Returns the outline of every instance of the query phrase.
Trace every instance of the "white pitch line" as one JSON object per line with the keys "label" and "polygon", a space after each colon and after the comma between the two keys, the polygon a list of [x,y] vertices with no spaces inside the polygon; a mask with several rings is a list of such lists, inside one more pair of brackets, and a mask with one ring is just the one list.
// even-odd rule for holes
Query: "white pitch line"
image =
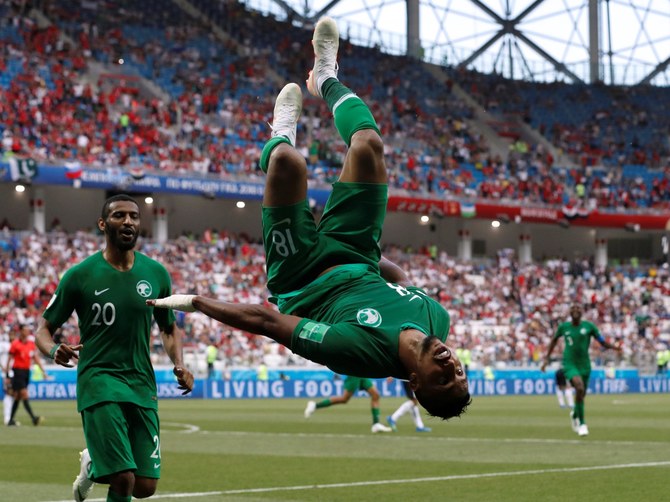
{"label": "white pitch line", "polygon": [[[236,495],[288,491],[321,490],[326,489],[345,488],[393,484],[402,484],[488,478],[521,476],[530,475],[538,475],[554,473],[568,473],[636,468],[659,467],[670,466],[670,461],[662,462],[637,463],[567,468],[538,469],[534,470],[455,475],[448,476],[405,479],[395,479],[387,480],[324,484],[289,486],[202,492],[155,494],[151,499],[189,498],[228,495]],[[95,499],[88,499],[92,502],[105,502],[105,497]],[[70,498],[65,500],[49,501],[50,502],[70,502]]]}
{"label": "white pitch line", "polygon": [[180,427],[184,429],[176,432],[189,434],[191,433],[200,432],[200,427],[196,425],[192,424],[177,422],[163,422],[162,425],[167,425],[175,427]]}

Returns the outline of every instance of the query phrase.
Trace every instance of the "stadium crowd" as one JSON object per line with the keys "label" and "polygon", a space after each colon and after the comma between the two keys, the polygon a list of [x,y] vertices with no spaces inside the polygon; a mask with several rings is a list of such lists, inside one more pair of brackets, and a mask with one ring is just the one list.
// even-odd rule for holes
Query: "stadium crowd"
{"label": "stadium crowd", "polygon": [[[247,11],[239,2],[196,2],[210,17],[209,21],[196,20],[171,3],[158,17],[148,14],[153,2],[117,1],[119,9],[101,9],[96,2],[36,2],[54,25],[42,29],[24,12],[12,11],[10,2],[1,2],[3,27],[0,33],[0,124],[4,156],[27,156],[46,164],[79,162],[83,167],[152,170],[171,173],[258,179],[258,161],[279,79],[302,80],[311,54],[308,31]],[[668,163],[668,121],[662,89],[649,88],[630,90],[510,82],[497,77],[447,69],[442,82],[415,61],[343,43],[342,62],[376,116],[385,137],[391,187],[411,194],[509,200],[556,205],[579,205],[587,208],[668,209],[670,202],[670,167]],[[556,166],[550,151],[517,137],[506,155],[492,154],[484,136],[473,126],[473,109],[450,91],[459,84],[489,112],[520,116],[576,161],[573,167]],[[334,179],[344,154],[333,127],[313,127],[329,113],[321,101],[305,106],[318,112],[302,119],[297,144],[309,162],[313,183],[328,183]],[[564,118],[552,91],[581,104]],[[138,75],[161,89],[163,94],[149,93]],[[230,36],[223,42],[212,33],[215,25]],[[94,65],[105,64],[105,72],[93,72]],[[276,73],[281,67],[290,69],[279,78]],[[634,170],[623,169],[628,164],[638,165]],[[264,34],[249,38],[249,32]]]}
{"label": "stadium crowd", "polygon": [[[472,349],[473,366],[520,367],[538,366],[557,324],[567,318],[570,304],[577,300],[585,305],[586,317],[596,323],[607,340],[623,345],[622,356],[592,348],[596,363],[644,367],[658,348],[670,342],[670,293],[668,268],[649,266],[624,266],[598,270],[589,259],[573,261],[557,258],[526,266],[514,272],[509,263],[461,262],[446,254],[426,248],[412,250],[387,245],[385,255],[402,266],[415,284],[423,288],[446,307],[452,318],[451,340],[455,346]],[[166,265],[173,279],[173,291],[215,297],[226,301],[268,304],[265,282],[265,260],[262,246],[245,236],[211,230],[198,238],[188,235],[161,245],[143,238],[140,250]],[[36,234],[4,231],[0,236],[0,336],[5,337],[22,322],[34,326],[54,291],[61,275],[66,269],[100,248],[101,236],[89,232]],[[180,314],[177,321],[186,329],[188,350],[203,351],[211,342],[219,348],[219,357],[226,367],[252,366],[265,359],[269,364],[282,366],[305,365],[309,363],[268,339],[229,328],[198,313]],[[60,335],[70,343],[78,342],[78,328],[74,318],[65,324]],[[154,329],[152,342],[154,362],[166,362],[158,331]]]}

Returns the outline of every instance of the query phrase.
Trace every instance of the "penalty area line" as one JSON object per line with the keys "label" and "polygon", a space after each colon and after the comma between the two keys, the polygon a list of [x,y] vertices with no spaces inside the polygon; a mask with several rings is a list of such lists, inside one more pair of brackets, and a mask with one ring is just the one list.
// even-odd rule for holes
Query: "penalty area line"
{"label": "penalty area line", "polygon": [[[202,492],[154,494],[151,499],[167,499],[190,498],[213,496],[250,494],[259,493],[312,490],[359,487],[380,485],[417,483],[443,481],[461,480],[548,474],[553,473],[568,473],[636,468],[659,467],[670,466],[670,460],[661,462],[635,463],[624,464],[578,467],[539,469],[530,470],[457,475],[403,479],[398,479],[341,483],[321,484],[275,487],[228,490]],[[91,498],[89,502],[104,502],[106,498]],[[69,499],[48,502],[71,502]]]}

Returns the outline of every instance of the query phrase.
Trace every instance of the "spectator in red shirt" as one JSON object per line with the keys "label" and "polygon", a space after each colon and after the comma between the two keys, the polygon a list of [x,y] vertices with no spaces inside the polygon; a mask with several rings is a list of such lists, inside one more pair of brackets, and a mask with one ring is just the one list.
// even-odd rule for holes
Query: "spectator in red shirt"
{"label": "spectator in red shirt", "polygon": [[11,378],[11,386],[14,393],[14,401],[8,426],[14,426],[18,425],[14,418],[20,402],[23,401],[24,407],[35,426],[39,425],[43,421],[43,417],[34,414],[30,405],[28,397],[28,386],[32,361],[39,366],[45,376],[47,375],[37,352],[35,342],[30,336],[30,328],[25,324],[20,326],[19,337],[14,340],[10,346],[6,367],[6,377],[9,382],[10,378],[10,366],[13,371]]}

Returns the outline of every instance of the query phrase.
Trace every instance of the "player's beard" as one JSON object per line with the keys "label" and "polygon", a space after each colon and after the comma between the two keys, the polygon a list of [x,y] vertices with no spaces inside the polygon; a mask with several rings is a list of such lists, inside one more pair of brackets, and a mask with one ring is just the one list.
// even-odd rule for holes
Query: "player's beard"
{"label": "player's beard", "polygon": [[135,246],[138,238],[138,233],[134,230],[134,235],[130,241],[126,241],[121,238],[122,229],[116,230],[111,229],[109,226],[105,226],[105,233],[107,238],[111,245],[121,251],[128,251],[132,250]]}

